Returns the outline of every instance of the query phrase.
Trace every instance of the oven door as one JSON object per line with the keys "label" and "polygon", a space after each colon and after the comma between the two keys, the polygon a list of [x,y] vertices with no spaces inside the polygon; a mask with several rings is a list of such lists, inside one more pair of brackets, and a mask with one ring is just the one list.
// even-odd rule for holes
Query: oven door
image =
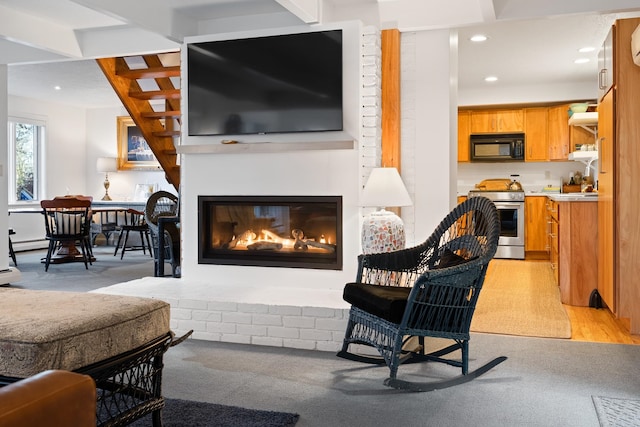
{"label": "oven door", "polygon": [[524,258],[524,202],[510,202],[496,201],[494,203],[498,211],[501,229],[498,243],[499,249],[499,257],[510,258]]}

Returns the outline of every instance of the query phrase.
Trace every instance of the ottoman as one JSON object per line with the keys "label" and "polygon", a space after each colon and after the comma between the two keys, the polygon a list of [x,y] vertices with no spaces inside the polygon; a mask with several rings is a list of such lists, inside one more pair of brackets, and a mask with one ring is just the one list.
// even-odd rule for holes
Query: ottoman
{"label": "ottoman", "polygon": [[163,301],[146,298],[88,293],[0,288],[0,382],[6,384],[48,370],[67,370],[91,375],[96,383],[98,400],[97,405],[98,426],[124,425],[152,411],[155,425],[161,425],[160,412],[165,403],[161,393],[162,356],[174,339],[169,327],[170,305]]}

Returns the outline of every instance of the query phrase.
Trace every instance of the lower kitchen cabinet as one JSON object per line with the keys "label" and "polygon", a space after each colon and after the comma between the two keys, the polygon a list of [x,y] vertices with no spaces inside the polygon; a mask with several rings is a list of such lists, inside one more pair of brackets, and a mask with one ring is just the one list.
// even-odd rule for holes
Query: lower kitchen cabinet
{"label": "lower kitchen cabinet", "polygon": [[549,207],[550,228],[549,232],[551,265],[560,289],[562,303],[575,306],[588,306],[590,296],[593,290],[597,289],[598,266],[597,253],[597,201],[557,202],[550,200]]}
{"label": "lower kitchen cabinet", "polygon": [[527,258],[532,258],[541,259],[548,258],[548,242],[547,238],[548,230],[548,222],[546,214],[547,196],[525,196],[525,253]]}

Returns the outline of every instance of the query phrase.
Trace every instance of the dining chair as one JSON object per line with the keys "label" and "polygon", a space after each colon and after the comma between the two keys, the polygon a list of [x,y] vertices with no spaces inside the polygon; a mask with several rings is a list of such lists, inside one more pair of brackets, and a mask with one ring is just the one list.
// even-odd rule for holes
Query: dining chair
{"label": "dining chair", "polygon": [[[69,198],[59,198],[51,200],[42,200],[40,204],[43,210],[45,224],[46,238],[49,242],[45,263],[45,271],[47,271],[57,249],[56,255],[65,261],[74,261],[79,258],[84,262],[86,270],[91,262],[90,233],[90,217],[91,201],[87,199]],[[76,244],[81,248],[79,253]]]}
{"label": "dining chair", "polygon": [[[149,227],[144,218],[144,212],[132,208],[128,208],[124,215],[124,223],[120,227],[120,233],[113,256],[116,256],[119,249],[120,249],[121,254],[120,258],[122,259],[126,250],[142,250],[146,255],[146,250],[148,249],[150,256],[153,256],[153,252],[149,235]],[[130,232],[139,233],[140,241],[140,245],[131,245],[127,246]]]}

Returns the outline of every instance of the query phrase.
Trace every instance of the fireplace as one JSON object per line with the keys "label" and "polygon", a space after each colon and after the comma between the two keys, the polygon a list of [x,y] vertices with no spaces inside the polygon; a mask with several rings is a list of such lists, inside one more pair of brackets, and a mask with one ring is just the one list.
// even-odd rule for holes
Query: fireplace
{"label": "fireplace", "polygon": [[198,224],[199,228],[198,259],[199,264],[212,264],[254,266],[308,268],[342,270],[342,196],[198,196]]}

